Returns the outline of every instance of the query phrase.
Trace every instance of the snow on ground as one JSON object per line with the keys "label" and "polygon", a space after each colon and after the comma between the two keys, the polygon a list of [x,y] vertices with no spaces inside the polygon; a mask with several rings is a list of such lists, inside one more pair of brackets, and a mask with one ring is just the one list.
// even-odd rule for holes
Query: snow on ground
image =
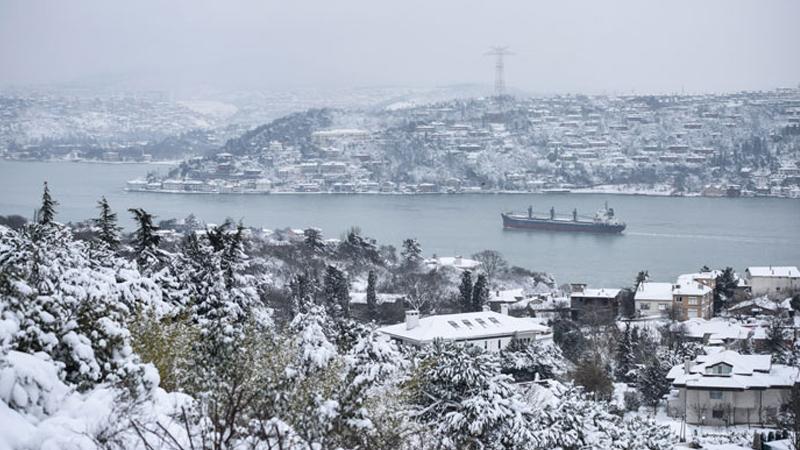
{"label": "snow on ground", "polygon": [[238,112],[238,108],[234,105],[217,101],[203,100],[186,100],[177,102],[179,104],[194,112],[220,120],[226,119],[232,116]]}

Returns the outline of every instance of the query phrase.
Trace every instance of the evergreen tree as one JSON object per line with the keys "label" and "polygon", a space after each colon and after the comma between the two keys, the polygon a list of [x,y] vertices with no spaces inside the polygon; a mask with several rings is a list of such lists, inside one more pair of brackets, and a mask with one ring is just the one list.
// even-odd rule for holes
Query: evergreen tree
{"label": "evergreen tree", "polygon": [[370,320],[375,320],[378,315],[378,311],[376,289],[376,285],[377,281],[375,273],[372,269],[368,272],[367,283],[366,300],[367,306],[367,310],[368,316]]}
{"label": "evergreen tree", "polygon": [[43,225],[48,225],[54,222],[56,212],[55,208],[58,204],[58,202],[52,199],[49,190],[48,183],[44,181],[44,188],[42,198],[42,205],[39,211],[39,223]]}
{"label": "evergreen tree", "polygon": [[479,274],[474,286],[472,296],[472,311],[477,312],[482,311],[483,307],[488,301],[489,294],[487,278],[485,274]]}
{"label": "evergreen tree", "polygon": [[635,287],[634,291],[638,290],[639,286],[644,282],[646,282],[649,278],[649,272],[645,270],[646,271],[640,271],[637,275],[635,281]]}
{"label": "evergreen tree", "polygon": [[513,376],[517,382],[534,380],[538,377],[544,379],[552,378],[561,373],[565,364],[565,360],[560,350],[553,344],[535,340],[527,342],[518,339],[514,339],[500,352],[502,372]]}
{"label": "evergreen tree", "polygon": [[730,267],[726,267],[716,279],[714,292],[713,293],[713,304],[714,312],[717,313],[721,311],[725,306],[733,300],[735,290],[738,284],[734,270]]}
{"label": "evergreen tree", "polygon": [[135,253],[135,258],[141,270],[154,269],[154,267],[160,260],[159,243],[160,245],[160,237],[157,233],[158,227],[153,224],[154,216],[139,208],[132,208],[128,210],[133,214],[137,227],[132,242]]}
{"label": "evergreen tree", "polygon": [[651,355],[645,362],[638,375],[637,386],[640,393],[645,404],[653,407],[653,413],[655,414],[657,407],[663,396],[668,393],[671,385],[666,376],[672,366],[668,359],[661,354],[657,353]]}
{"label": "evergreen tree", "polygon": [[403,241],[401,255],[403,266],[407,269],[412,270],[417,268],[422,263],[422,250],[418,241],[413,238],[408,238]]}
{"label": "evergreen tree", "polygon": [[322,239],[322,234],[320,230],[316,228],[308,228],[303,231],[304,237],[304,244],[307,249],[313,253],[320,253],[324,251],[325,245]]}
{"label": "evergreen tree", "polygon": [[473,286],[471,272],[472,271],[466,270],[462,273],[461,282],[459,289],[459,300],[461,312],[471,312],[473,307],[472,302],[472,296]]}
{"label": "evergreen tree", "polygon": [[349,296],[349,287],[345,274],[334,266],[328,264],[323,282],[323,288],[326,307],[330,316],[334,318],[350,317]]}
{"label": "evergreen tree", "polygon": [[635,351],[632,339],[630,323],[626,323],[625,327],[617,343],[616,354],[616,361],[615,376],[618,381],[627,382],[635,381],[631,379],[631,372],[635,363]]}
{"label": "evergreen tree", "polygon": [[112,211],[105,197],[102,197],[98,203],[98,207],[100,210],[100,214],[98,218],[94,220],[95,226],[99,229],[98,234],[98,239],[106,244],[110,249],[117,249],[119,245],[120,241],[119,235],[122,228],[117,225],[117,214]]}
{"label": "evergreen tree", "polygon": [[450,449],[519,448],[528,445],[534,438],[530,422],[531,410],[518,398],[509,376],[501,374],[499,364],[495,356],[484,352],[473,346],[459,346],[437,340],[426,350],[409,386],[416,417],[426,427],[440,437],[440,447]]}

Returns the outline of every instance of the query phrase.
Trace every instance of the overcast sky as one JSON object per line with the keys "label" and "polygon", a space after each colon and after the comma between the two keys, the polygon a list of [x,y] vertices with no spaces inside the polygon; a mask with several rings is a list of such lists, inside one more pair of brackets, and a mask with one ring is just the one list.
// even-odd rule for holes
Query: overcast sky
{"label": "overcast sky", "polygon": [[167,90],[178,85],[202,85],[222,88],[347,87],[396,85],[435,86],[463,83],[492,84],[494,73],[492,58],[482,55],[491,45],[508,45],[517,53],[506,60],[507,85],[536,93],[670,92],[729,91],[799,85],[800,79],[800,0],[668,0],[583,1],[353,0],[212,1],[200,0],[0,0],[0,84],[133,80]]}

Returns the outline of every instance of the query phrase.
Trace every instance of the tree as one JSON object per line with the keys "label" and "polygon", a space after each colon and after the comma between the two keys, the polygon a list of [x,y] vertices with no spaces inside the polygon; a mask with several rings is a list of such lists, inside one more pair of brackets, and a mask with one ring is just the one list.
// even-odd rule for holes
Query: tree
{"label": "tree", "polygon": [[422,261],[422,250],[418,241],[413,238],[408,238],[403,241],[402,246],[401,257],[404,268],[411,270],[418,268]]}
{"label": "tree", "polygon": [[634,291],[638,290],[639,286],[643,283],[647,281],[649,278],[649,272],[645,270],[644,271],[640,271],[637,275],[635,281],[635,287]]}
{"label": "tree", "polygon": [[608,401],[613,393],[613,384],[611,379],[600,358],[595,357],[591,358],[585,358],[578,363],[573,373],[573,379],[576,384],[585,388],[587,392],[591,393],[595,401],[603,400]]}
{"label": "tree", "polygon": [[348,282],[344,273],[332,265],[328,265],[323,280],[323,288],[325,305],[329,315],[334,318],[345,317],[349,317],[350,313],[350,309],[349,302],[350,302]]}
{"label": "tree", "polygon": [[141,269],[146,269],[157,263],[160,259],[160,253],[158,249],[160,242],[160,237],[157,233],[158,229],[153,223],[155,217],[144,210],[140,208],[132,208],[128,210],[133,214],[137,227],[132,242],[133,247],[136,254],[136,260]]}
{"label": "tree", "polygon": [[653,407],[653,412],[655,415],[658,404],[661,400],[669,391],[671,385],[666,376],[672,366],[662,355],[656,354],[652,354],[645,362],[639,373],[637,384],[638,389],[645,404]]}
{"label": "tree", "polygon": [[636,358],[634,344],[631,337],[631,330],[630,323],[626,323],[625,327],[617,343],[617,347],[615,355],[616,359],[615,376],[618,381],[627,382],[635,381],[632,378],[631,373],[634,367]]}
{"label": "tree", "polygon": [[790,445],[796,450],[800,450],[800,384],[795,383],[788,394],[781,409],[777,418],[778,425],[786,432],[788,432]]}
{"label": "tree", "polygon": [[473,286],[471,274],[471,271],[465,270],[462,274],[459,289],[459,301],[461,312],[467,312],[472,311],[473,306],[472,303],[472,296]]}
{"label": "tree", "polygon": [[586,339],[578,325],[574,322],[568,319],[561,318],[553,322],[553,340],[559,347],[566,358],[573,362],[579,361],[586,349]]}
{"label": "tree", "polygon": [[564,356],[555,344],[534,340],[527,342],[517,339],[513,339],[501,352],[501,364],[502,372],[513,376],[517,382],[534,380],[537,376],[544,379],[552,378],[561,373],[565,364]]}
{"label": "tree", "polygon": [[734,271],[731,267],[726,267],[721,274],[717,276],[715,283],[715,288],[713,294],[713,304],[714,312],[717,313],[733,300],[735,291],[738,285],[738,281]]}
{"label": "tree", "polygon": [[52,199],[49,190],[48,183],[44,181],[44,188],[42,198],[42,205],[39,211],[39,215],[38,220],[40,224],[44,225],[48,225],[54,222],[56,212],[55,208],[58,204],[58,202]]}
{"label": "tree", "polygon": [[473,288],[472,297],[472,311],[477,312],[482,311],[484,305],[488,302],[489,292],[486,275],[483,274],[479,274]]}
{"label": "tree", "polygon": [[322,234],[320,229],[314,228],[308,228],[303,231],[304,237],[304,244],[308,250],[314,253],[319,253],[323,252],[325,248],[325,244],[322,240]]}
{"label": "tree", "polygon": [[422,359],[408,385],[415,418],[438,437],[443,448],[452,449],[518,448],[523,447],[534,439],[530,425],[531,410],[518,398],[509,376],[501,374],[499,363],[494,355],[483,352],[475,346],[461,346],[436,340],[422,355]]}
{"label": "tree", "polygon": [[117,225],[117,214],[111,211],[108,201],[103,196],[98,203],[98,207],[100,210],[100,214],[98,218],[94,219],[95,226],[99,229],[98,234],[98,239],[106,244],[109,248],[114,249],[118,248],[120,241],[119,234],[122,228]]}
{"label": "tree", "polygon": [[377,279],[374,271],[370,270],[368,273],[367,282],[366,300],[367,306],[367,310],[368,316],[370,320],[375,320],[378,315],[377,303],[376,288]]}
{"label": "tree", "polygon": [[790,301],[790,305],[792,309],[796,312],[800,312],[800,293],[796,293],[798,294],[793,295]]}
{"label": "tree", "polygon": [[507,269],[508,265],[507,261],[503,258],[501,253],[494,250],[484,250],[471,256],[472,258],[480,262],[481,267],[490,282],[495,281],[497,275]]}

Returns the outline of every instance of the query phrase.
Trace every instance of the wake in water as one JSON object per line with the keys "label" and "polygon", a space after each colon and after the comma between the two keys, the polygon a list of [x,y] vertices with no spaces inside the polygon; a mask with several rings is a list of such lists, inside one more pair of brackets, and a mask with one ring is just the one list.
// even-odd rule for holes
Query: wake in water
{"label": "wake in water", "polygon": [[664,233],[630,232],[624,234],[635,236],[657,237],[672,238],[689,239],[712,240],[743,243],[780,244],[794,244],[795,242],[789,239],[744,236],[724,235],[694,234]]}

